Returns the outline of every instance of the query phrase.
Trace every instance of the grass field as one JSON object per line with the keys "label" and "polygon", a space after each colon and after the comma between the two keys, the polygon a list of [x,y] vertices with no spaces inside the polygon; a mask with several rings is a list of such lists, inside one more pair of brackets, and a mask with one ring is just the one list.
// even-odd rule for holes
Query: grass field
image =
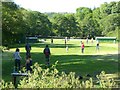
{"label": "grass field", "polygon": [[[44,69],[45,60],[43,52],[43,50],[46,44],[48,44],[50,48],[51,52],[50,63],[53,64],[57,61],[58,61],[57,67],[56,67],[61,73],[61,71],[65,71],[67,73],[71,72],[76,72],[76,75],[80,75],[85,76],[86,74],[90,74],[92,76],[96,76],[94,75],[101,73],[99,72],[104,71],[107,73],[113,74],[117,74],[118,72],[118,44],[110,43],[100,43],[100,50],[98,51],[96,51],[96,44],[95,40],[94,43],[89,42],[87,45],[83,39],[85,46],[85,50],[84,54],[81,53],[80,42],[82,40],[71,40],[67,42],[68,48],[69,46],[69,50],[67,53],[66,51],[63,39],[56,39],[55,41],[54,39],[54,44],[50,44],[50,40],[45,41],[45,43],[37,43],[31,44],[32,48],[31,53],[33,61],[33,63],[38,62]],[[6,81],[11,81],[12,79],[11,73],[13,70],[14,64],[14,60],[12,57],[13,54],[17,46],[18,47],[20,48],[20,53],[22,57],[21,63],[23,67],[25,64],[25,51],[24,44],[21,45],[15,45],[9,50],[11,51],[5,51],[2,55],[2,78]]]}

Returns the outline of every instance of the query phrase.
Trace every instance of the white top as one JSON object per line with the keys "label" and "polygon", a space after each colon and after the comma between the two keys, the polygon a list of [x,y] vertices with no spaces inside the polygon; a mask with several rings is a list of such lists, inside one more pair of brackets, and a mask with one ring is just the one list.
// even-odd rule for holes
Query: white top
{"label": "white top", "polygon": [[16,59],[20,60],[21,58],[20,54],[18,53],[20,52],[15,52],[13,55],[15,59]]}

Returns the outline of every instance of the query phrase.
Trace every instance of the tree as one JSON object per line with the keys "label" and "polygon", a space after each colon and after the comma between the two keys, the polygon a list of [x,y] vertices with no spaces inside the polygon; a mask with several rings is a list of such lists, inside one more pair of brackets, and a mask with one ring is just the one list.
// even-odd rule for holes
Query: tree
{"label": "tree", "polygon": [[78,26],[78,22],[76,22],[76,19],[74,14],[67,14],[66,16],[68,20],[68,24],[67,27],[68,25],[67,32],[68,36],[72,37],[73,36],[79,36],[80,35],[79,31],[80,33],[80,30]]}
{"label": "tree", "polygon": [[75,14],[71,13],[41,13],[37,11],[31,11],[20,7],[13,2],[3,2],[2,5],[2,30],[2,41],[3,45],[9,43],[16,43],[20,40],[21,41],[25,41],[25,37],[27,36],[31,36],[40,35],[45,37],[50,36],[57,35],[55,36],[60,36],[79,37],[85,37],[85,39],[88,35],[91,37],[99,36],[103,35],[107,35],[112,32],[118,32],[119,30],[120,23],[119,21],[120,5],[120,1],[118,2],[113,2],[101,4],[101,6],[92,10],[90,8],[84,7],[77,8]]}
{"label": "tree", "polygon": [[63,34],[65,31],[64,25],[66,21],[66,18],[61,14],[57,14],[55,15],[54,16],[52,22],[55,30],[56,28],[57,30],[57,32],[59,36],[63,36]]}
{"label": "tree", "polygon": [[2,38],[3,40],[2,41],[3,45],[9,43],[17,42],[19,38],[20,33],[22,33],[20,25],[22,26],[22,22],[21,24],[22,20],[22,16],[20,10],[19,12],[19,8],[15,3],[11,2],[2,2],[2,7],[3,5],[2,10],[2,17],[3,15],[2,20]]}
{"label": "tree", "polygon": [[120,15],[118,14],[112,14],[110,15],[105,18],[101,20],[101,26],[103,33],[102,31],[103,35],[108,35],[106,34],[112,31],[114,31],[119,28],[120,24]]}
{"label": "tree", "polygon": [[52,25],[47,16],[39,12],[35,11],[29,11],[23,8],[21,8],[13,2],[3,2],[2,5],[3,6],[2,9],[2,30],[3,28],[2,32],[3,46],[4,44],[8,44],[17,43],[19,41],[23,41],[24,43],[25,39],[25,36],[33,36],[37,34],[37,35],[48,36],[51,34],[51,29]]}
{"label": "tree", "polygon": [[30,35],[34,36],[34,35],[49,36],[51,32],[52,23],[51,25],[51,23],[47,17],[48,16],[46,16],[43,14],[39,12],[35,11],[28,11],[24,14],[25,18],[24,16],[25,19],[24,20],[26,21],[26,25],[28,28],[26,31],[26,35],[28,36],[32,36]]}
{"label": "tree", "polygon": [[56,30],[57,30],[58,35],[63,36],[68,36],[69,37],[78,35],[78,23],[77,23],[75,18],[74,15],[75,14],[55,14],[53,18],[51,20],[53,24],[53,29]]}
{"label": "tree", "polygon": [[[89,29],[93,29],[91,28],[92,26],[91,26],[88,24],[89,22],[88,22],[87,17],[90,15],[91,16],[92,15],[91,13],[92,13],[92,10],[90,8],[87,8],[87,7],[81,7],[76,9],[76,19],[77,19],[77,21],[79,23],[79,28],[81,28],[81,30],[82,32],[81,32],[82,35],[81,35],[81,37],[87,37],[88,34],[89,34],[88,31],[90,31]],[[89,18],[88,18],[89,19]],[[89,20],[90,21],[90,20]],[[90,27],[89,26],[90,26]]]}

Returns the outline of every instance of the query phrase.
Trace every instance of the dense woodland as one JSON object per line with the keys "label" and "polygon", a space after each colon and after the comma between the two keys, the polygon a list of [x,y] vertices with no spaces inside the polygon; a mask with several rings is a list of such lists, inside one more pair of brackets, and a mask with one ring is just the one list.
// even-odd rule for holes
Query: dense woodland
{"label": "dense woodland", "polygon": [[53,13],[55,12],[47,13],[43,13],[36,11],[27,10],[17,5],[13,2],[2,2],[2,41],[3,45],[10,43],[10,44],[14,43],[18,43],[18,41],[24,42],[26,36],[39,36],[43,37],[54,36],[66,37],[64,36],[71,37],[90,38],[98,36],[114,36],[118,38],[118,33],[120,30],[120,0],[119,2],[115,2],[105,3],[101,4],[101,6],[93,9],[85,7],[80,7],[76,8],[76,13]]}

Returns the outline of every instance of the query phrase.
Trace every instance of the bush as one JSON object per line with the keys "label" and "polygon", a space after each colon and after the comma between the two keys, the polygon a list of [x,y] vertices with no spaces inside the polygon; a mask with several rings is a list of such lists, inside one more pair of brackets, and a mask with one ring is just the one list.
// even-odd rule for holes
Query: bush
{"label": "bush", "polygon": [[115,82],[113,78],[108,78],[104,71],[103,70],[100,74],[100,75],[95,76],[97,77],[101,88],[110,88],[114,87],[116,83]]}
{"label": "bush", "polygon": [[[97,75],[98,81],[97,80],[98,84],[99,85],[93,85],[93,81],[91,77],[89,80],[83,81],[79,80],[78,76],[77,78],[74,72],[70,72],[69,74],[64,73],[66,72],[62,72],[60,73],[55,67],[55,65],[54,65],[51,67],[46,69],[42,69],[38,63],[35,63],[32,67],[33,71],[32,73],[28,72],[28,77],[25,77],[21,79],[19,83],[17,88],[111,88],[116,85],[115,84],[114,80],[112,79],[107,78],[105,72],[103,71],[99,74],[101,75]],[[2,88],[14,88],[13,84],[12,83],[8,83],[10,84],[4,82],[3,80],[2,83]],[[24,69],[23,69],[24,71],[26,70]]]}
{"label": "bush", "polygon": [[1,80],[0,83],[0,85],[2,89],[15,88],[13,84],[11,83],[13,82],[10,82],[8,83],[3,80]]}
{"label": "bush", "polygon": [[35,63],[33,67],[32,67],[34,72],[32,73],[33,74],[29,73],[29,76],[24,78],[21,80],[20,81],[20,85],[19,83],[18,88],[29,88],[27,87],[32,88],[74,88],[79,87],[77,88],[81,87],[81,86],[80,82],[78,78],[75,78],[75,73],[71,72],[68,74],[68,75],[63,72],[60,74],[56,68],[55,69],[53,65],[51,68],[43,69],[40,67],[38,63]]}

